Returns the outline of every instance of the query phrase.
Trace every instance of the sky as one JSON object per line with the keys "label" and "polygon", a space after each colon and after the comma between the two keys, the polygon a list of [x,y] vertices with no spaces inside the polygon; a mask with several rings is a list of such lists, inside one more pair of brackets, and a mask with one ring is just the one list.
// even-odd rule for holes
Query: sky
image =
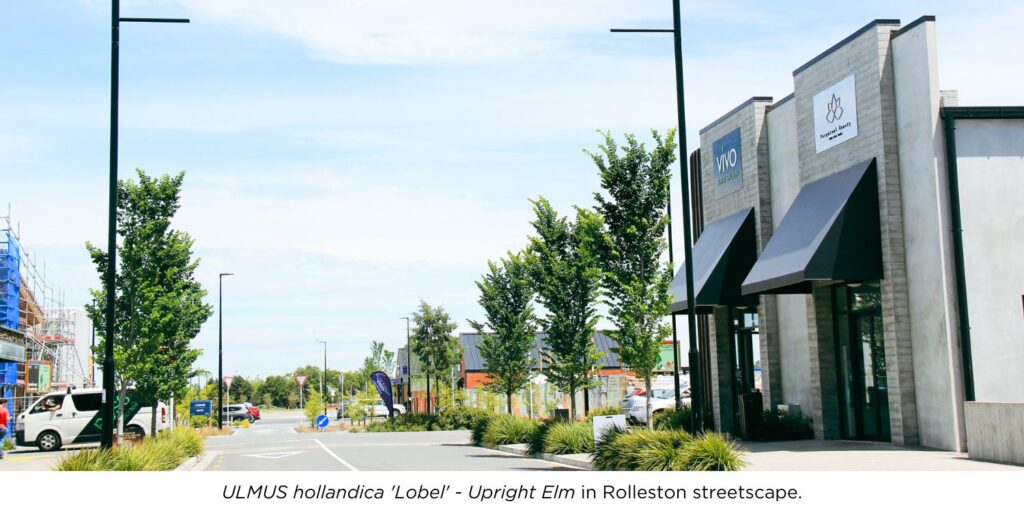
{"label": "sky", "polygon": [[[406,317],[422,300],[445,307],[466,333],[469,319],[483,319],[475,284],[489,261],[526,245],[532,199],[544,195],[563,213],[575,205],[590,207],[599,184],[594,164],[584,151],[600,144],[600,130],[649,138],[651,128],[664,132],[676,126],[673,50],[670,34],[610,34],[609,27],[671,28],[670,0],[580,0],[496,2],[461,0],[124,0],[122,17],[190,17],[189,25],[124,24],[121,29],[119,173],[127,178],[139,167],[151,174],[187,172],[175,228],[192,233],[209,304],[218,304],[218,272],[229,272],[223,294],[225,373],[264,377],[323,360],[319,340],[326,340],[330,367],[357,368],[376,339],[394,350],[405,343]],[[0,205],[9,206],[23,242],[72,306],[84,304],[100,281],[86,254],[85,241],[106,245],[110,64],[110,4],[99,0],[1,0],[0,17]],[[1023,104],[1021,66],[1007,66],[1008,49],[1021,47],[1022,2],[864,1],[835,3],[686,0],[682,1],[687,148],[696,149],[698,130],[751,96],[782,97],[792,92],[792,70],[875,18],[899,18],[906,24],[924,14],[936,14],[941,88],[959,90],[961,105]],[[196,339],[202,368],[216,370],[217,315],[213,316]]]}

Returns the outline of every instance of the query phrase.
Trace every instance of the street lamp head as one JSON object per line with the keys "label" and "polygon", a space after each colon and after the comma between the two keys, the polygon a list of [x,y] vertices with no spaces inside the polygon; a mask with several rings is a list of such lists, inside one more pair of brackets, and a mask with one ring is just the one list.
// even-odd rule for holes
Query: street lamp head
{"label": "street lamp head", "polygon": [[229,276],[233,276],[235,274],[231,273],[221,273],[220,272],[219,277]]}

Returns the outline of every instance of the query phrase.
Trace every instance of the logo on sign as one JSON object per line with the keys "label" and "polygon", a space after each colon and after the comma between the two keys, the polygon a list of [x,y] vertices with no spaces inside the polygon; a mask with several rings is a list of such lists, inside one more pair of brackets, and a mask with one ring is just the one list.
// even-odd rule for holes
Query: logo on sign
{"label": "logo on sign", "polygon": [[741,134],[740,129],[736,128],[713,143],[714,184],[716,192],[716,197],[720,198],[742,188],[742,163]]}
{"label": "logo on sign", "polygon": [[304,386],[307,381],[307,376],[303,375],[296,375],[294,379],[297,384],[300,388]]}
{"label": "logo on sign", "polygon": [[[855,75],[851,75],[813,96],[815,140],[816,153],[819,153],[857,136],[858,132],[856,109],[856,86]],[[848,111],[851,115],[846,115]]]}

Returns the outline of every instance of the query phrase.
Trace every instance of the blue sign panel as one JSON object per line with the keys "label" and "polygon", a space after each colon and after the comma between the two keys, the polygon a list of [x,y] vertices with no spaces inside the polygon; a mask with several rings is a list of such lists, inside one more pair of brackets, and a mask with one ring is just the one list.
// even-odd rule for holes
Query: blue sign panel
{"label": "blue sign panel", "polygon": [[212,408],[212,400],[192,400],[190,403],[190,416],[210,416]]}
{"label": "blue sign panel", "polygon": [[318,428],[325,428],[327,427],[329,423],[329,419],[327,415],[320,414],[316,419],[316,424]]}
{"label": "blue sign panel", "polygon": [[716,193],[716,199],[724,196],[742,189],[742,165],[741,134],[740,129],[736,128],[713,143],[713,166],[714,186]]}
{"label": "blue sign panel", "polygon": [[409,367],[405,365],[403,365],[402,368],[402,375],[408,375],[409,373]]}

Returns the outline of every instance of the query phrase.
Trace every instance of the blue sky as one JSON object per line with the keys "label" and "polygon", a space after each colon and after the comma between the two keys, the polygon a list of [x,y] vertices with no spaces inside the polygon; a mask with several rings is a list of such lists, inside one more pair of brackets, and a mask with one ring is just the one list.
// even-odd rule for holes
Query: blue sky
{"label": "blue sky", "polygon": [[[543,194],[558,207],[589,206],[598,184],[595,169],[583,150],[599,143],[598,129],[642,135],[676,125],[671,36],[608,34],[609,27],[670,27],[670,0],[434,1],[124,0],[121,15],[191,17],[191,25],[124,25],[121,32],[121,176],[140,166],[152,174],[187,170],[183,201],[175,226],[196,236],[201,279],[216,304],[217,272],[236,272],[225,283],[225,371],[266,376],[319,360],[318,339],[329,340],[330,366],[357,367],[375,338],[394,348],[405,342],[405,316],[421,299],[445,306],[465,331],[467,318],[480,318],[474,283],[491,259],[524,245],[531,213],[528,199]],[[84,241],[105,243],[109,73],[109,2],[89,0],[9,1],[0,4],[0,202],[10,203],[24,242],[73,304],[84,303],[98,279],[87,258]],[[1020,66],[1006,66],[1007,47],[1020,47],[1022,6],[1015,2],[841,2],[755,2],[683,1],[689,148],[695,148],[697,130],[751,95],[783,96],[792,91],[792,70],[874,18],[900,18],[906,23],[924,14],[937,14],[941,86],[960,90],[961,105],[1022,104]],[[197,338],[204,368],[216,368],[216,316]]]}

